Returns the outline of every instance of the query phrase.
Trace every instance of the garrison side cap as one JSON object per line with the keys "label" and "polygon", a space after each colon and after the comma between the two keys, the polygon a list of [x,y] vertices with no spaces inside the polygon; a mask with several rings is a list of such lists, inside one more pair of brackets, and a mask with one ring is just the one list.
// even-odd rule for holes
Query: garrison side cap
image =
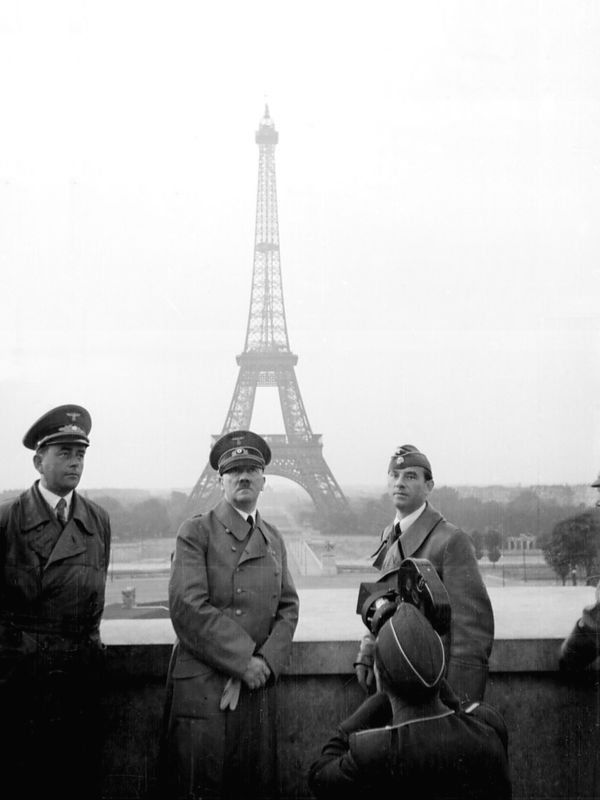
{"label": "garrison side cap", "polygon": [[45,445],[67,443],[89,446],[89,440],[88,436],[92,426],[91,417],[88,411],[80,405],[68,404],[51,409],[34,423],[23,437],[23,443],[26,448],[36,450]]}
{"label": "garrison side cap", "polygon": [[405,469],[411,467],[421,467],[432,473],[431,465],[426,455],[418,450],[414,445],[406,444],[397,447],[391,457],[388,467],[388,473],[395,469]]}
{"label": "garrison side cap", "polygon": [[210,466],[221,474],[231,469],[243,466],[257,466],[264,469],[271,461],[271,451],[266,441],[259,435],[247,430],[236,430],[228,433],[218,439],[211,449],[209,460]]}
{"label": "garrison side cap", "polygon": [[441,639],[420,610],[408,603],[402,601],[394,614],[381,628],[375,641],[375,660],[378,667],[383,667],[393,687],[397,689],[407,691],[411,689],[432,690],[438,685],[444,674],[446,665],[444,647]]}

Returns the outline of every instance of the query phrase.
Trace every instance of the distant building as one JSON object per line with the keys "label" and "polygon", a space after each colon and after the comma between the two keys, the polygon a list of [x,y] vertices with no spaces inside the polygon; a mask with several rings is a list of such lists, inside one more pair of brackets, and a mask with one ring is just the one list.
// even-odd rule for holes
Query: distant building
{"label": "distant building", "polygon": [[511,536],[507,537],[506,549],[509,551],[526,551],[534,549],[536,545],[536,537],[528,534],[521,534],[518,536]]}

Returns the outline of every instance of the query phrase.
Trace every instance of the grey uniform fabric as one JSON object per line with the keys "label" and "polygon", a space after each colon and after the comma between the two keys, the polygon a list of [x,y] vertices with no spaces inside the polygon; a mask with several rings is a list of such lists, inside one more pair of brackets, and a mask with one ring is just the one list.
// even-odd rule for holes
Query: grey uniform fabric
{"label": "grey uniform fabric", "polygon": [[[173,796],[189,798],[238,797],[274,797],[277,792],[277,755],[275,723],[275,680],[290,658],[293,634],[298,620],[298,597],[287,566],[287,557],[281,534],[258,514],[253,531],[230,504],[224,500],[209,513],[184,522],[178,534],[169,590],[170,612],[178,640],[168,691],[166,759],[169,785]],[[237,709],[220,711],[219,702],[228,678],[241,678],[252,654],[264,657],[273,674],[265,688],[250,692],[243,683]]]}
{"label": "grey uniform fabric", "polygon": [[386,695],[379,694],[369,698],[353,716],[341,724],[309,771],[309,785],[317,800],[351,800],[355,798],[403,796],[434,800],[509,800],[511,792],[507,753],[507,731],[501,716],[489,706],[482,705],[469,714],[459,710],[445,709],[436,714],[395,725],[391,723],[391,711]]}

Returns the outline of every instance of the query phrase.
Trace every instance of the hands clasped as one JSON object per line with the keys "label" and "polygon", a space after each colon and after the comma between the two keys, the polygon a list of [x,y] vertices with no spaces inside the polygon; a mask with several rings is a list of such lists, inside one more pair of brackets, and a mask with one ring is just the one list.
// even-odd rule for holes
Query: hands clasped
{"label": "hands clasped", "polygon": [[265,685],[271,673],[269,666],[262,657],[252,656],[241,678],[250,690],[260,688]]}
{"label": "hands clasped", "polygon": [[270,676],[271,671],[264,659],[260,657],[252,656],[244,673],[241,679],[230,677],[226,682],[219,706],[221,710],[229,709],[234,712],[238,704],[242,680],[251,690],[263,687]]}

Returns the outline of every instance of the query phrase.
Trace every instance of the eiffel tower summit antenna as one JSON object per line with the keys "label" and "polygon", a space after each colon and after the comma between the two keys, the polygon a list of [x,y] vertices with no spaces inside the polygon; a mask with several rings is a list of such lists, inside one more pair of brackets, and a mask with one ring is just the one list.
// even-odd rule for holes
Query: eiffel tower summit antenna
{"label": "eiffel tower summit antenna", "polygon": [[[321,435],[312,432],[295,373],[298,357],[290,351],[285,313],[280,258],[275,163],[275,148],[278,142],[278,135],[267,105],[255,136],[259,151],[258,183],[253,272],[250,304],[244,350],[236,358],[239,368],[236,385],[221,435],[233,430],[250,428],[257,387],[278,387],[285,435],[262,434],[272,449],[272,459],[266,473],[287,478],[302,486],[312,499],[319,515],[327,517],[334,513],[350,516],[351,512],[346,499],[323,456]],[[204,511],[211,507],[220,497],[217,475],[207,463],[188,500],[188,509],[194,512]]]}

